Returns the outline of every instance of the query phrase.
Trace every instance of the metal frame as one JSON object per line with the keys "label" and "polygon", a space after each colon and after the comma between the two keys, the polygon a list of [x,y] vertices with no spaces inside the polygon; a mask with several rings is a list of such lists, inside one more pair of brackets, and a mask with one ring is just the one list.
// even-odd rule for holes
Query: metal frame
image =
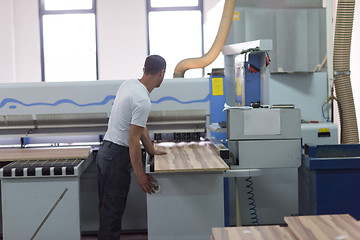
{"label": "metal frame", "polygon": [[[150,49],[149,30],[149,14],[150,12],[161,11],[200,11],[201,13],[201,32],[202,44],[201,42],[202,50],[202,55],[204,55],[204,30],[203,32],[204,21],[203,0],[198,0],[198,6],[193,6],[173,7],[151,7],[151,0],[146,0],[147,20],[147,41],[148,55],[150,55]],[[205,70],[203,67],[202,71],[202,75],[205,76]]]}
{"label": "metal frame", "polygon": [[[334,79],[333,64],[333,56],[334,34],[334,27],[333,23],[334,21],[332,0],[326,0],[326,22],[327,44],[327,63],[328,85],[328,97],[330,97],[332,92],[332,87]],[[329,109],[328,107],[328,116],[330,117],[330,121],[334,123],[334,105],[333,103]]]}
{"label": "metal frame", "polygon": [[95,16],[95,30],[96,52],[96,80],[100,79],[99,78],[98,63],[98,54],[97,27],[97,21],[96,0],[92,0],[92,8],[90,9],[65,10],[45,10],[44,3],[45,0],[39,0],[39,14],[40,34],[41,56],[41,77],[42,77],[41,81],[45,82],[45,69],[44,54],[44,50],[43,29],[43,16],[45,15],[58,14],[76,14],[89,13],[93,13]]}
{"label": "metal frame", "polygon": [[[4,168],[0,169],[1,186],[2,192],[7,194],[2,194],[2,216],[3,236],[10,239],[20,239],[27,238],[33,234],[31,240],[36,236],[38,237],[34,239],[49,239],[54,238],[69,239],[80,239],[81,233],[81,215],[86,211],[85,206],[81,207],[80,199],[86,196],[80,191],[80,177],[94,160],[94,155],[90,153],[89,157],[83,160],[74,167],[74,175],[54,175],[52,170],[50,175],[44,177],[41,173],[43,168],[36,168],[36,176],[17,176],[13,173],[11,177],[5,177],[3,174]],[[19,231],[14,226],[13,222],[15,222],[25,231]],[[17,198],[16,196],[20,192],[27,198]],[[15,218],[11,217],[14,212],[18,212]],[[56,232],[61,232],[61,236],[56,237]],[[38,201],[29,201],[29,199],[35,199],[39,197]],[[52,221],[46,221],[50,215]],[[28,216],[26,220],[22,214]],[[82,202],[88,204],[87,200]],[[20,209],[26,209],[25,212]],[[95,190],[97,186],[93,186]],[[62,220],[66,218],[65,222]]]}

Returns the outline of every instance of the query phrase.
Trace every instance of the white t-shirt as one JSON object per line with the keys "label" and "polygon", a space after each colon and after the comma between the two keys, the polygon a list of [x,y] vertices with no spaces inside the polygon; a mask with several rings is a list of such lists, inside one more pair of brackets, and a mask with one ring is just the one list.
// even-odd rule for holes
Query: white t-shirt
{"label": "white t-shirt", "polygon": [[117,92],[115,100],[113,104],[108,124],[108,128],[103,139],[124,146],[129,146],[129,138],[130,126],[131,124],[136,125],[141,127],[145,127],[151,109],[151,105],[149,93],[146,87],[138,80],[128,80],[119,87]]}

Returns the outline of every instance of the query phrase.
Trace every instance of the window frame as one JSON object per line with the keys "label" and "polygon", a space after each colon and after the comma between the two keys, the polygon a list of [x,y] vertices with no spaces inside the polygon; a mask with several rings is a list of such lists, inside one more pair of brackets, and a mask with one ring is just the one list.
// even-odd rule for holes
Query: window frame
{"label": "window frame", "polygon": [[96,4],[96,0],[91,0],[92,2],[92,8],[90,9],[85,9],[63,10],[45,10],[45,7],[44,0],[39,0],[39,13],[40,35],[40,45],[41,55],[40,53],[41,59],[41,80],[42,82],[46,82],[45,75],[45,63],[44,48],[43,27],[43,16],[46,15],[50,15],[71,14],[93,13],[95,17],[95,38],[96,44],[95,42],[96,52],[95,60],[96,62],[96,80],[99,80],[98,61],[98,49],[97,28],[97,23]]}
{"label": "window frame", "polygon": [[[150,55],[150,37],[149,14],[150,12],[171,11],[200,11],[201,15],[201,51],[202,57],[204,54],[204,13],[203,8],[204,10],[203,4],[203,0],[198,0],[198,6],[191,6],[171,7],[151,7],[151,0],[146,0],[147,18],[147,43],[148,55]],[[202,77],[206,76],[205,75],[205,68],[202,68]]]}

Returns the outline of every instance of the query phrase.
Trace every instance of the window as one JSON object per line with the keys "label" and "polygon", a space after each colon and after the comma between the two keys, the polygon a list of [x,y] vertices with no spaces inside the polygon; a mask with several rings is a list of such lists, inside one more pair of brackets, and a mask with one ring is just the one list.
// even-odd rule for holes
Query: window
{"label": "window", "polygon": [[[148,48],[149,54],[158,54],[164,57],[167,62],[167,70],[164,78],[172,78],[175,67],[180,61],[187,58],[200,57],[203,55],[203,0],[147,0],[148,22]],[[188,70],[185,75],[187,77],[202,77],[204,73],[204,69],[195,69],[193,70]]]}
{"label": "window", "polygon": [[42,80],[49,82],[72,81],[80,81],[97,80],[97,58],[96,35],[96,9],[95,0],[39,0],[40,12],[41,43],[42,59]]}

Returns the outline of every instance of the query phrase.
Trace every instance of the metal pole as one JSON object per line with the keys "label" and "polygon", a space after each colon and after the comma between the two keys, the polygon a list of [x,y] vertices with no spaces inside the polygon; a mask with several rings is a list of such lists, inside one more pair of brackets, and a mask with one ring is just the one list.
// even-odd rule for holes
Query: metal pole
{"label": "metal pole", "polygon": [[68,190],[68,188],[66,188],[55,203],[48,213],[39,226],[33,235],[30,239],[31,240],[33,240],[36,236],[46,221],[58,204],[62,199]]}
{"label": "metal pole", "polygon": [[[333,0],[326,0],[326,22],[327,42],[327,65],[328,85],[328,97],[331,96],[331,91],[334,79],[333,66],[333,47],[334,41],[333,26],[334,28],[333,21]],[[328,108],[328,115],[331,121],[333,122],[333,110],[332,108]]]}

